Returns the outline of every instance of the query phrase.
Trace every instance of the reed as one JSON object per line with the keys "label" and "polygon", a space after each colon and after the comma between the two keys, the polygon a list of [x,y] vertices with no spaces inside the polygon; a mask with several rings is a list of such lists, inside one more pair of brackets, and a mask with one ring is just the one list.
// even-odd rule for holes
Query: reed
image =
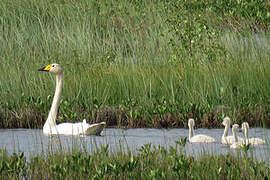
{"label": "reed", "polygon": [[[0,4],[0,22],[3,26],[0,30],[0,57],[1,61],[0,94],[0,127],[42,127],[51,103],[54,87],[54,77],[36,72],[41,66],[56,62],[62,65],[64,69],[64,90],[59,112],[59,121],[76,121],[85,117],[91,122],[104,120],[102,115],[109,109],[112,114],[109,118],[113,125],[136,127],[183,127],[188,117],[194,117],[202,121],[201,126],[213,126],[212,122],[221,118],[225,114],[215,114],[213,109],[221,106],[229,109],[226,114],[234,117],[237,122],[247,121],[252,125],[263,125],[269,127],[270,71],[268,34],[264,30],[267,24],[263,2],[259,2],[257,16],[252,5],[237,4],[246,11],[239,12],[234,8],[233,1],[229,1],[230,6],[222,11],[217,11],[223,4],[213,4],[211,0],[203,2],[191,1],[180,4],[175,1],[169,2],[154,0],[148,2],[126,1],[119,2],[111,1],[102,2],[96,1],[56,1],[16,0],[12,1],[2,0]],[[190,23],[182,25],[185,20]],[[261,33],[254,34],[255,29]],[[249,17],[246,12],[251,12]]]}

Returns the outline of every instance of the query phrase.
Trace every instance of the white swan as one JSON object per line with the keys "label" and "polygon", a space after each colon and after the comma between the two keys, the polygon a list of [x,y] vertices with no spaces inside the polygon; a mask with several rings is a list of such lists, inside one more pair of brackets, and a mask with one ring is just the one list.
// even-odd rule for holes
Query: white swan
{"label": "white swan", "polygon": [[248,143],[252,145],[256,145],[265,144],[265,141],[263,139],[257,138],[248,138],[248,134],[249,124],[247,122],[243,122],[242,124],[242,128],[241,126],[243,133],[244,131],[244,135],[245,139],[247,142]]}
{"label": "white swan", "polygon": [[43,133],[46,135],[56,135],[54,134],[63,135],[100,135],[106,123],[104,122],[92,124],[88,124],[84,118],[83,122],[73,123],[63,123],[56,125],[56,121],[58,108],[60,103],[60,98],[61,98],[63,82],[62,69],[60,65],[58,64],[52,64],[38,70],[41,71],[46,71],[51,73],[55,75],[56,77],[56,88],[51,108],[47,119],[43,128]]}
{"label": "white swan", "polygon": [[236,133],[237,129],[238,131],[239,126],[238,124],[234,124],[232,127],[232,131],[234,139],[234,141],[230,146],[230,148],[235,149],[241,148],[242,147],[246,144],[245,141],[246,140],[241,140],[237,139],[239,138]]}
{"label": "white swan", "polygon": [[200,134],[199,135],[195,135],[194,137],[194,126],[195,124],[194,119],[189,119],[188,123],[189,129],[189,142],[192,143],[200,142],[204,143],[215,142],[215,139],[209,136]]}
{"label": "white swan", "polygon": [[[230,127],[230,119],[229,117],[225,117],[223,120],[222,125],[226,126],[225,127],[224,132],[222,136],[221,143],[224,144],[232,144],[236,141],[235,140],[234,136],[228,136],[228,134]],[[243,141],[243,138],[238,137],[236,138],[240,141]]]}

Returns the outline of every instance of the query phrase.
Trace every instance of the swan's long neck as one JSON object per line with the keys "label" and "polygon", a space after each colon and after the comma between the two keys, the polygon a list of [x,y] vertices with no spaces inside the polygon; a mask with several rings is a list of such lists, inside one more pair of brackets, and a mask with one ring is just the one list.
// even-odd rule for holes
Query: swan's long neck
{"label": "swan's long neck", "polygon": [[228,135],[229,130],[230,126],[230,123],[229,123],[227,124],[226,124],[223,135],[223,137],[227,137]]}
{"label": "swan's long neck", "polygon": [[192,125],[190,128],[189,126],[189,141],[194,135],[194,129]]}
{"label": "swan's long neck", "polygon": [[235,142],[238,142],[238,138],[236,134],[236,129],[234,129],[232,130],[233,134],[233,135]]}
{"label": "swan's long neck", "polygon": [[62,73],[56,75],[56,88],[52,104],[48,117],[45,123],[44,128],[50,128],[54,126],[56,126],[56,121],[58,109],[60,102],[62,92],[63,80]]}
{"label": "swan's long neck", "polygon": [[244,134],[245,142],[248,143],[248,128],[246,126],[244,129]]}

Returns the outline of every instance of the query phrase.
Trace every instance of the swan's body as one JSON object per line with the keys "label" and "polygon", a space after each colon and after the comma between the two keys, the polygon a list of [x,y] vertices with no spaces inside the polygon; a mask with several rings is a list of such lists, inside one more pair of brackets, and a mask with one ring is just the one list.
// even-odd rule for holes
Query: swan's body
{"label": "swan's body", "polygon": [[252,145],[256,145],[265,144],[265,141],[263,139],[257,138],[248,138],[248,134],[249,126],[247,122],[243,122],[245,123],[242,123],[242,129],[244,133],[245,139],[247,142],[248,143]]}
{"label": "swan's body", "polygon": [[45,71],[50,72],[56,76],[56,88],[51,108],[47,119],[43,128],[43,133],[46,135],[56,135],[54,134],[63,135],[100,135],[106,123],[104,122],[94,124],[90,124],[86,123],[86,120],[83,120],[83,122],[73,123],[63,123],[56,125],[57,112],[59,107],[62,92],[63,82],[62,69],[60,65],[58,64],[51,64],[39,70],[41,71]]}
{"label": "swan's body", "polygon": [[84,119],[84,122],[72,123],[62,123],[55,126],[53,126],[43,127],[43,133],[47,135],[52,135],[56,134],[63,135],[100,135],[106,123],[104,122],[92,124],[88,124]]}
{"label": "swan's body", "polygon": [[246,145],[245,140],[239,140],[237,136],[236,132],[239,127],[239,126],[238,124],[234,124],[232,127],[232,131],[234,139],[234,141],[230,146],[230,148],[234,149],[238,149]]}
{"label": "swan's body", "polygon": [[[222,136],[221,143],[224,144],[232,144],[236,141],[235,140],[234,136],[228,136],[228,134],[230,127],[230,119],[229,117],[225,117],[223,120],[222,124],[225,126],[224,132]],[[239,137],[236,138],[240,141],[243,141],[243,138]]]}
{"label": "swan's body", "polygon": [[215,142],[215,139],[209,136],[200,134],[198,135],[194,135],[194,126],[195,124],[194,119],[189,119],[188,123],[189,129],[189,142],[192,143],[197,143],[201,142],[202,143],[206,143]]}

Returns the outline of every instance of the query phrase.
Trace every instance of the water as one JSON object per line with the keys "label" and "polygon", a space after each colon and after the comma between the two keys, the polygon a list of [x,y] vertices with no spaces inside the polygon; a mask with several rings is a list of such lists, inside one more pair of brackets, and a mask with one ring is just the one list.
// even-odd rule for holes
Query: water
{"label": "water", "polygon": [[[60,136],[49,137],[44,135],[41,129],[0,129],[0,149],[5,148],[9,154],[23,152],[28,159],[38,154],[45,154],[49,152],[56,152],[60,151],[71,152],[75,150],[81,150],[90,152],[90,153],[95,151],[102,145],[108,145],[110,153],[114,153],[122,149],[123,151],[128,149],[135,153],[139,151],[136,150],[145,144],[150,143],[153,145],[161,145],[168,149],[170,146],[174,146],[176,141],[178,141],[182,138],[188,136],[188,129],[126,129],[107,128],[102,132],[102,136],[88,136],[84,137]],[[206,134],[215,138],[218,142],[205,144],[206,143],[192,143],[194,144],[187,143],[184,150],[188,155],[192,155],[198,157],[202,154],[210,154],[212,155],[225,154],[229,153],[238,155],[241,150],[230,149],[228,146],[220,144],[220,140],[224,129],[196,129],[195,134]],[[267,141],[267,145],[256,146],[249,151],[249,155],[254,157],[255,160],[270,161],[270,150],[269,141],[270,129],[256,128],[250,128],[249,133],[249,137],[257,137],[265,139]],[[243,134],[237,133],[240,137]]]}

